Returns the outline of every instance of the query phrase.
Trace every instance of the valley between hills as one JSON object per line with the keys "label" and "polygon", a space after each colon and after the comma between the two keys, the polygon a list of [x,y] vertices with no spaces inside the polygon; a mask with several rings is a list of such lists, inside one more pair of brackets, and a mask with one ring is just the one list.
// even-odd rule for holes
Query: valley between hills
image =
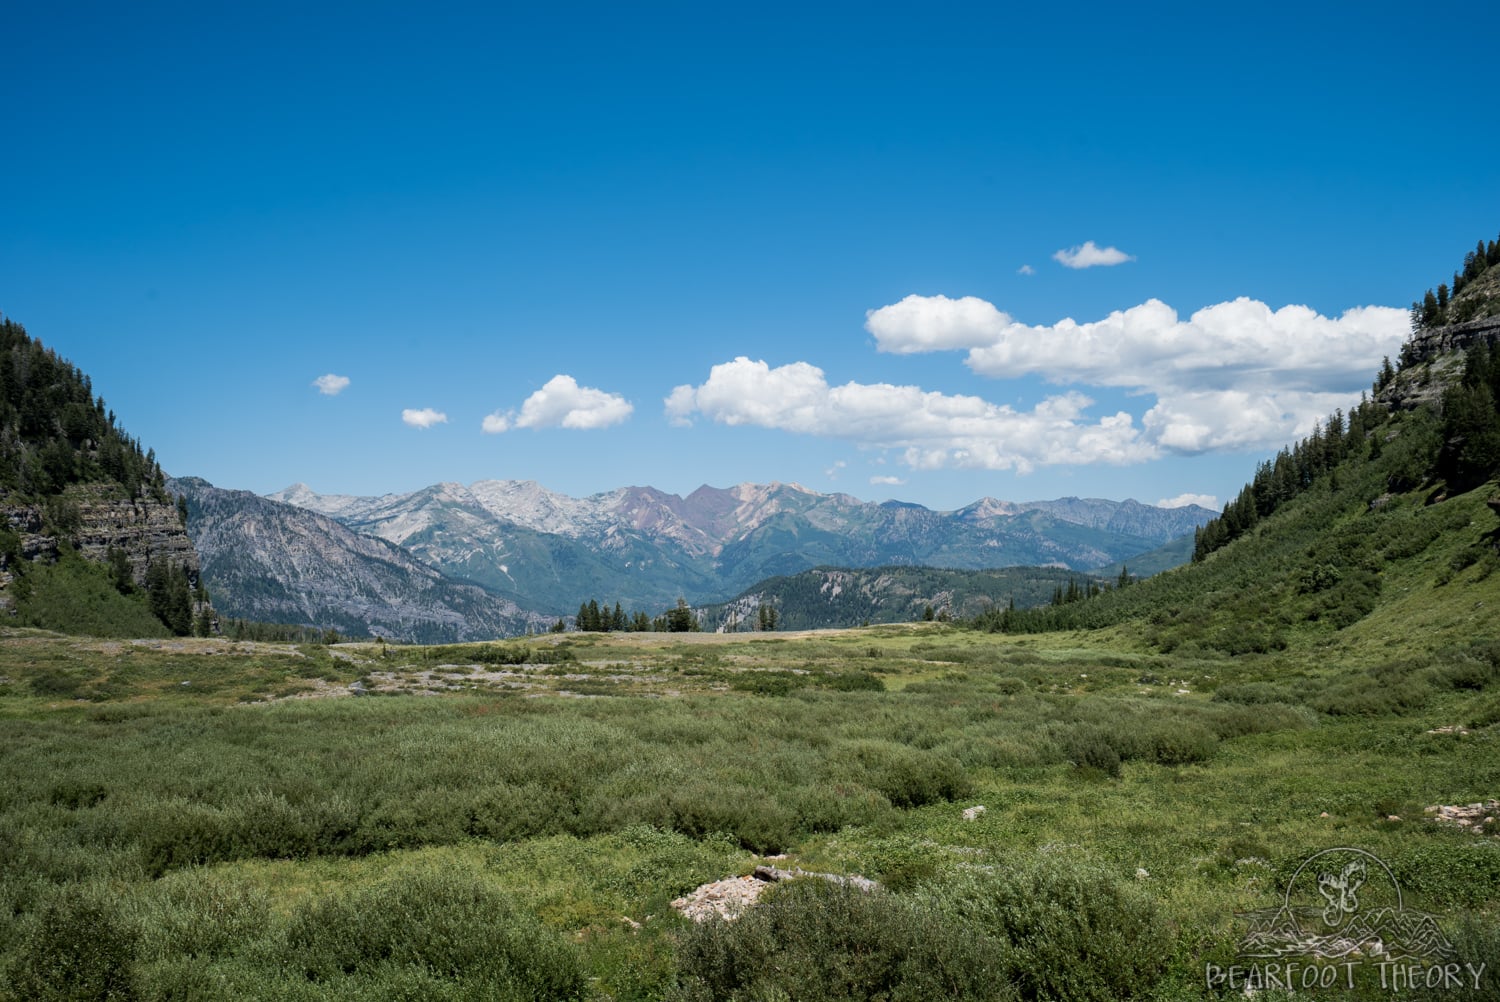
{"label": "valley between hills", "polygon": [[[1500,249],[1493,242],[1458,295],[1423,313],[1402,357],[1375,375],[1369,396],[1257,467],[1222,513],[1192,526],[1180,565],[1152,574],[1084,570],[1139,559],[1194,512],[1131,511],[1151,532],[1071,521],[1055,507],[959,514],[864,504],[782,485],[672,497],[619,492],[642,518],[607,522],[492,519],[493,496],[534,486],[443,485],[397,499],[260,498],[166,475],[92,395],[84,377],[6,320],[1,355],[9,525],[0,536],[9,618],[0,635],[0,997],[7,999],[543,1000],[878,999],[1220,999],[1232,996],[1444,999],[1500,997],[1500,328]],[[457,568],[485,519],[484,559],[514,579],[535,552],[620,576],[559,584],[555,602],[603,599],[650,547],[733,611],[745,588],[785,573],[777,604],[789,618],[794,596],[879,590],[852,560],[820,571],[776,565],[779,538],[836,549],[885,539],[871,526],[905,526],[914,561],[1005,526],[1062,531],[1048,552],[1085,554],[1033,602],[1003,602],[999,583],[980,608],[833,630],[694,631],[709,606],[682,607],[681,630],[577,630]],[[344,590],[413,632],[385,637],[341,606],[325,605],[331,619],[279,618],[298,587],[316,597]],[[921,601],[948,592],[983,563],[888,574]],[[708,534],[698,504],[721,524],[746,505],[770,513],[740,536]],[[258,619],[225,616],[220,595],[246,601]],[[685,578],[661,577],[655,594],[676,600]],[[493,623],[469,640],[457,624]]]}

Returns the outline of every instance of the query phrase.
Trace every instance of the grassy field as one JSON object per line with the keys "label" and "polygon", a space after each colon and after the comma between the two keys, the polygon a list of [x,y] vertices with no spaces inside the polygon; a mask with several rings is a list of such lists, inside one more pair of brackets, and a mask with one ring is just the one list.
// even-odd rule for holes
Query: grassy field
{"label": "grassy field", "polygon": [[[209,640],[94,641],[16,630],[0,638],[0,953],[9,997],[192,999],[1199,998],[1228,993],[1206,987],[1205,965],[1234,963],[1247,912],[1275,906],[1302,860],[1334,845],[1363,848],[1390,866],[1410,907],[1433,913],[1466,961],[1499,963],[1500,838],[1431,819],[1426,807],[1484,802],[1500,794],[1500,647],[1453,624],[1500,600],[1494,579],[1462,567],[1450,581],[1400,594],[1445,625],[1427,642],[1375,614],[1339,639],[1311,630],[1274,653],[1231,657],[1201,649],[1157,654],[1140,628],[1003,637],[940,624],[780,635],[575,635],[447,647],[272,645]],[[863,894],[821,880],[780,883],[738,922],[694,925],[670,907],[680,894],[785,854],[775,865],[874,878],[883,890]],[[1385,997],[1371,965],[1354,993]],[[1481,979],[1481,995],[1495,997],[1498,971]]]}

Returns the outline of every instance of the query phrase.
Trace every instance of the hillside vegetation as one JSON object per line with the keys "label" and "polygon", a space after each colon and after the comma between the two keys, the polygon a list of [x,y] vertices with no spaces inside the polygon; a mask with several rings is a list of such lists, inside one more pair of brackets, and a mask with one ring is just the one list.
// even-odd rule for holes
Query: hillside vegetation
{"label": "hillside vegetation", "polygon": [[29,335],[20,324],[0,318],[0,542],[0,615],[9,610],[20,624],[95,635],[138,636],[191,633],[195,625],[204,633],[210,621],[207,596],[197,589],[197,559],[182,527],[183,513],[166,493],[164,476],[153,452],[125,434],[101,397],[94,397],[89,377]]}

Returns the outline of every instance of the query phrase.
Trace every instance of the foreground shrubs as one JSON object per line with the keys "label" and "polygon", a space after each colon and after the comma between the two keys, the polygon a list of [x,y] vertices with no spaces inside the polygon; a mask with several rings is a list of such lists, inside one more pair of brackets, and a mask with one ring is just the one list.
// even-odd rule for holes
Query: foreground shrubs
{"label": "foreground shrubs", "polygon": [[348,977],[389,977],[397,973],[416,974],[418,981],[467,981],[485,986],[484,998],[511,1000],[564,1000],[584,997],[587,982],[575,952],[533,915],[518,908],[502,893],[459,873],[406,873],[377,884],[324,898],[295,914],[286,933],[285,970],[290,976],[316,982],[335,982]]}
{"label": "foreground shrubs", "polygon": [[998,948],[1000,973],[1024,999],[1110,1000],[1146,996],[1164,972],[1172,941],[1170,927],[1147,892],[1095,865],[1044,857],[993,873],[973,872],[936,886],[927,896],[936,910],[950,921],[979,928]]}
{"label": "foreground shrubs", "polygon": [[9,976],[13,998],[46,1002],[50,1000],[125,1000],[135,998],[132,968],[137,939],[136,931],[114,900],[96,888],[71,885],[59,889],[39,909],[22,941]]}
{"label": "foreground shrubs", "polygon": [[677,980],[665,997],[676,1002],[710,1002],[770,999],[815,999],[838,1002],[881,998],[906,1002],[953,999],[980,1000],[1017,998],[1010,986],[995,976],[993,952],[978,929],[952,926],[914,902],[890,895],[805,879],[786,886],[735,921],[714,920],[688,931],[679,943]]}
{"label": "foreground shrubs", "polygon": [[713,921],[688,931],[679,944],[677,980],[668,997],[683,1002],[780,998],[834,1000],[879,998],[907,1002],[930,999],[1118,1000],[1150,995],[1164,971],[1171,944],[1171,931],[1148,894],[1099,868],[1064,860],[1037,860],[995,872],[969,871],[906,895],[864,891],[817,881],[794,882],[734,922]]}

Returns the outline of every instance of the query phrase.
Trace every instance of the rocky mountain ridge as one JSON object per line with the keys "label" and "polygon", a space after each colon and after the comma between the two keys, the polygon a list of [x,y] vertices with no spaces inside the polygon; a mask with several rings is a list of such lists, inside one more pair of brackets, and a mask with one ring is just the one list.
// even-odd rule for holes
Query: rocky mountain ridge
{"label": "rocky mountain ridge", "polygon": [[579,499],[559,494],[531,481],[491,480],[473,484],[441,483],[407,493],[370,497],[321,495],[300,483],[266,497],[335,519],[348,528],[399,545],[419,561],[453,578],[474,582],[525,607],[563,615],[575,610],[581,597],[610,596],[642,608],[666,608],[682,595],[706,602],[724,600],[758,581],[819,566],[927,565],[967,569],[1020,565],[1045,565],[1082,570],[1126,560],[1189,533],[1215,514],[1197,506],[1165,510],[1137,502],[1071,498],[1021,503],[984,499],[952,512],[937,511],[909,503],[870,503],[842,493],[822,494],[796,484],[741,484],[726,488],[703,486],[684,497],[649,487],[625,487]]}
{"label": "rocky mountain ridge", "polygon": [[467,582],[453,580],[389,541],[354,531],[334,519],[247,492],[221,489],[195,477],[168,481],[168,489],[186,499],[191,536],[203,557],[203,572],[214,591],[215,603],[225,615],[253,620],[314,625],[356,635],[374,635],[419,642],[452,642],[519,634],[544,629],[555,621]]}

